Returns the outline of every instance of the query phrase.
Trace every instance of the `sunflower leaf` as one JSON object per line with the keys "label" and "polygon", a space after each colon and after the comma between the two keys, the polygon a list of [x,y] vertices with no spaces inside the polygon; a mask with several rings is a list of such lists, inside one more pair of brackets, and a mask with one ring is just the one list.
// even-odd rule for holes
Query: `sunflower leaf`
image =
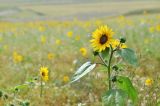
{"label": "sunflower leaf", "polygon": [[125,49],[121,49],[116,52],[123,58],[123,59],[129,63],[134,66],[137,66],[138,64],[138,60],[136,54],[133,50],[128,48],[123,48]]}
{"label": "sunflower leaf", "polygon": [[86,63],[82,65],[76,72],[73,77],[71,82],[69,83],[72,83],[78,80],[84,76],[95,68],[96,64]]}
{"label": "sunflower leaf", "polygon": [[105,61],[107,61],[109,54],[109,48],[106,48],[105,50],[100,53],[100,54]]}
{"label": "sunflower leaf", "polygon": [[90,64],[91,66],[91,62],[89,61],[85,63],[76,71],[75,75],[77,75],[83,72],[85,68],[87,68]]}
{"label": "sunflower leaf", "polygon": [[120,89],[112,89],[107,92],[105,94],[102,98],[102,99],[104,106],[125,106],[127,104],[127,100],[128,96],[126,92]]}
{"label": "sunflower leaf", "polygon": [[138,98],[138,94],[136,90],[132,84],[132,83],[128,77],[118,76],[117,75],[117,79],[116,84],[118,88],[123,90],[127,93],[129,97],[135,105],[135,103],[136,103]]}
{"label": "sunflower leaf", "polygon": [[13,92],[24,89],[28,87],[28,84],[21,84],[23,85],[18,85],[10,89],[12,92]]}

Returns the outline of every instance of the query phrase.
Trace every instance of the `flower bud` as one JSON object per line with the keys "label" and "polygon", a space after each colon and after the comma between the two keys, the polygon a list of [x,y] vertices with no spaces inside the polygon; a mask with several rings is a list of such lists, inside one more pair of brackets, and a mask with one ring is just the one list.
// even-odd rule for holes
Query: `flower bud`
{"label": "flower bud", "polygon": [[6,94],[3,95],[4,99],[8,99],[8,95]]}
{"label": "flower bud", "polygon": [[119,69],[117,65],[115,65],[111,68],[116,71]]}
{"label": "flower bud", "polygon": [[3,95],[3,93],[0,89],[0,99]]}
{"label": "flower bud", "polygon": [[122,37],[121,36],[120,41],[121,43],[125,43],[126,42],[126,38]]}
{"label": "flower bud", "polygon": [[26,101],[24,102],[25,106],[29,106],[30,105],[29,101]]}
{"label": "flower bud", "polygon": [[16,106],[13,104],[9,104],[9,106]]}
{"label": "flower bud", "polygon": [[98,52],[97,51],[93,51],[93,55],[96,56],[98,55]]}
{"label": "flower bud", "polygon": [[16,93],[17,91],[18,93],[19,89],[17,87],[14,89]]}
{"label": "flower bud", "polygon": [[111,79],[112,82],[116,82],[117,80],[116,76],[113,76]]}
{"label": "flower bud", "polygon": [[35,82],[37,80],[39,79],[36,77],[34,77]]}
{"label": "flower bud", "polygon": [[23,101],[19,103],[21,104],[19,105],[25,106],[29,106],[30,105],[29,101]]}

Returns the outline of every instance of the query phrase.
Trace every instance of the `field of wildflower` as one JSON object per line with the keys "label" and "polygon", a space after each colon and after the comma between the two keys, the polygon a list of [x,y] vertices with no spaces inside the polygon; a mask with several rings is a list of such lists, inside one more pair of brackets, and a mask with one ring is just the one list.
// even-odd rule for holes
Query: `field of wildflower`
{"label": "field of wildflower", "polygon": [[[108,82],[107,69],[100,63],[100,59],[95,57],[97,52],[101,52],[105,49],[110,47],[110,45],[103,47],[98,44],[93,38],[98,39],[98,34],[102,34],[100,33],[107,29],[107,33],[113,36],[113,38],[126,38],[125,44],[120,46],[119,48],[131,48],[135,51],[137,58],[137,65],[133,66],[124,61],[118,66],[121,76],[125,76],[131,80],[134,87],[137,92],[137,101],[135,106],[160,106],[160,71],[159,73],[160,65],[160,26],[160,13],[151,14],[144,10],[141,14],[128,16],[129,15],[120,15],[112,17],[106,17],[87,20],[82,20],[75,18],[72,20],[52,20],[16,21],[0,21],[0,94],[0,106],[102,106],[102,96],[108,89]],[[72,83],[74,74],[80,66],[88,61],[97,61],[96,68],[91,72],[75,82]],[[105,41],[110,39],[109,37],[100,41],[102,45]],[[114,57],[118,58],[116,61],[120,60],[117,53]],[[114,47],[111,42],[111,48]],[[127,92],[132,93],[132,90]],[[114,89],[114,82],[112,85]],[[124,106],[122,105],[115,105],[118,106]],[[98,30],[101,26],[103,27]]]}

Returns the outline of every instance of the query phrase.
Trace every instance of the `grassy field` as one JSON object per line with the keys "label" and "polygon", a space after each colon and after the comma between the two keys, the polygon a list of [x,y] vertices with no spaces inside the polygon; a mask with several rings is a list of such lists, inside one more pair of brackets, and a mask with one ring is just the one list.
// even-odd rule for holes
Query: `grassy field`
{"label": "grassy field", "polygon": [[[156,13],[152,14],[143,10],[147,9],[155,9],[159,8],[160,2],[156,1],[124,2],[117,2],[90,3],[82,4],[84,3],[76,4],[44,4],[34,5],[28,4],[18,5],[16,12],[8,15],[2,15],[1,19],[6,21],[0,21],[0,84],[0,88],[9,98],[4,100],[0,97],[0,106],[9,106],[5,104],[15,104],[15,106],[19,106],[19,102],[24,101],[29,101],[31,106],[101,106],[102,103],[101,96],[106,90],[108,86],[106,83],[107,76],[105,74],[104,68],[99,66],[92,72],[76,83],[67,86],[72,76],[79,66],[86,61],[93,59],[92,48],[89,41],[92,33],[99,25],[109,25],[115,33],[114,37],[118,37],[125,36],[127,39],[127,46],[134,49],[138,55],[139,67],[132,67],[128,64],[125,64],[126,68],[122,75],[130,77],[139,94],[138,106],[160,106],[160,71],[159,73],[160,65],[160,57],[159,53],[160,43],[160,13]],[[46,66],[49,70],[49,81],[45,83],[43,97],[40,97],[40,83],[38,78],[39,76],[39,70],[41,66]],[[136,14],[129,16],[123,16],[124,13],[128,13],[137,10],[142,10],[137,16]],[[145,86],[145,80],[149,78],[154,80],[151,86]],[[27,84],[31,82],[30,86],[21,87],[15,94],[15,88],[19,85]],[[79,51],[82,47],[88,51],[85,55]],[[15,6],[5,6],[2,8],[13,8],[15,9],[16,3]]]}

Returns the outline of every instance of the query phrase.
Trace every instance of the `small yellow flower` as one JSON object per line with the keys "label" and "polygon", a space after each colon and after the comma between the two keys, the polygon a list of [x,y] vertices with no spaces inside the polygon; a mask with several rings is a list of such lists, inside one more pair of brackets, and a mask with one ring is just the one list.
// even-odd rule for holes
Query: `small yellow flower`
{"label": "small yellow flower", "polygon": [[76,36],[75,39],[77,41],[81,40],[80,39],[80,36]]}
{"label": "small yellow flower", "polygon": [[144,41],[145,44],[147,44],[151,41],[147,38],[145,38]]}
{"label": "small yellow flower", "polygon": [[16,52],[14,52],[13,55],[13,61],[16,63],[22,62],[23,60],[23,56],[19,54]]}
{"label": "small yellow flower", "polygon": [[156,25],[156,30],[159,31],[160,31],[160,24],[158,25]]}
{"label": "small yellow flower", "polygon": [[96,20],[95,24],[97,25],[95,26],[101,26],[102,25],[102,21],[100,20]]}
{"label": "small yellow flower", "polygon": [[57,39],[55,43],[58,45],[62,44],[61,43],[61,40]]}
{"label": "small yellow flower", "polygon": [[39,71],[40,71],[40,75],[42,79],[42,80],[47,81],[48,81],[49,77],[48,79],[48,68],[46,67],[41,67]]}
{"label": "small yellow flower", "polygon": [[68,81],[69,83],[69,79],[70,80],[68,76],[64,76],[63,78],[63,82],[67,83]]}
{"label": "small yellow flower", "polygon": [[156,18],[159,19],[160,19],[160,15],[157,15]]}
{"label": "small yellow flower", "polygon": [[113,40],[111,44],[114,49],[119,46],[121,48],[127,48],[127,46],[123,43],[120,44],[120,41],[118,39],[114,39],[116,40]]}
{"label": "small yellow flower", "polygon": [[48,56],[48,60],[50,60],[54,58],[56,56],[52,53],[48,53],[47,58]]}
{"label": "small yellow flower", "polygon": [[141,19],[140,22],[141,23],[143,24],[147,22],[146,21],[145,19]]}
{"label": "small yellow flower", "polygon": [[3,45],[3,49],[6,50],[8,49],[8,45]]}
{"label": "small yellow flower", "polygon": [[74,36],[73,35],[73,33],[74,32],[71,31],[67,32],[67,36],[70,37]]}
{"label": "small yellow flower", "polygon": [[38,30],[41,32],[44,32],[45,31],[45,27],[43,26],[39,26]]}
{"label": "small yellow flower", "polygon": [[149,78],[147,80],[146,78],[145,85],[147,86],[151,86],[153,84],[153,80]]}
{"label": "small yellow flower", "polygon": [[45,44],[47,40],[45,36],[41,36],[41,43],[44,44]]}
{"label": "small yellow flower", "polygon": [[149,32],[153,33],[155,30],[155,28],[153,26],[149,28]]}
{"label": "small yellow flower", "polygon": [[2,36],[1,38],[0,36],[0,42],[4,41],[3,40]]}
{"label": "small yellow flower", "polygon": [[80,51],[83,57],[84,55],[84,58],[87,54],[87,49],[83,47],[79,49],[81,50]]}
{"label": "small yellow flower", "polygon": [[111,44],[113,39],[112,38],[112,37],[114,33],[111,28],[110,28],[107,26],[100,26],[99,28],[94,31],[92,35],[92,39],[90,41],[93,48],[95,52],[96,51],[100,52],[104,50],[108,47],[110,47],[110,43]]}

